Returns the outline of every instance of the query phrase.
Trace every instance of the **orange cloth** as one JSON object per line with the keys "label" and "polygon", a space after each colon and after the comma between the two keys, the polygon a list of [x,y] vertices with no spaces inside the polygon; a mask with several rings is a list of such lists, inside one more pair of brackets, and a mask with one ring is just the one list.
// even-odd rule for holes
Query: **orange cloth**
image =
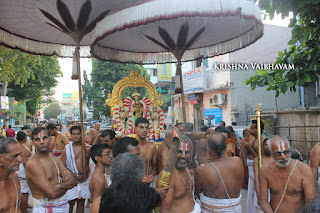
{"label": "orange cloth", "polygon": [[240,154],[237,151],[238,147],[237,140],[235,134],[232,133],[231,136],[231,138],[228,138],[226,141],[226,153],[227,157],[232,157],[236,155],[236,154]]}

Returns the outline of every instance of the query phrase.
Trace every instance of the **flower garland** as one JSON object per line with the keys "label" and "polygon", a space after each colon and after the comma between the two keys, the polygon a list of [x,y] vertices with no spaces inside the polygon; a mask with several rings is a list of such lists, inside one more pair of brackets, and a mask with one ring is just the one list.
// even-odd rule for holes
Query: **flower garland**
{"label": "flower garland", "polygon": [[116,133],[119,134],[123,134],[124,130],[124,124],[121,122],[120,117],[120,112],[119,114],[120,108],[118,104],[114,110],[113,120],[117,121],[116,122],[116,126],[117,130]]}

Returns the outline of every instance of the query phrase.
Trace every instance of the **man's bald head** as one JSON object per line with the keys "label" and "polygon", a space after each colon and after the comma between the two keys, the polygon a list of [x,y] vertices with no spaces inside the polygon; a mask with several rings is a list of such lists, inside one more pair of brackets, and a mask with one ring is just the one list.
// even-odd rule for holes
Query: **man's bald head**
{"label": "man's bald head", "polygon": [[207,130],[205,136],[207,138],[210,136],[208,135],[215,133],[215,130],[210,128],[208,129]]}
{"label": "man's bald head", "polygon": [[268,140],[267,144],[268,142],[268,148],[271,153],[273,152],[272,146],[273,144],[277,146],[278,146],[279,143],[280,147],[281,148],[282,148],[282,144],[286,144],[289,150],[290,146],[290,144],[287,138],[282,137],[278,135],[273,136],[270,140]]}
{"label": "man's bald head", "polygon": [[179,134],[186,134],[186,128],[184,123],[178,123],[176,126],[176,128],[180,129],[179,130]]}
{"label": "man's bald head", "polygon": [[216,153],[220,158],[225,152],[226,148],[226,139],[223,134],[219,133],[216,133],[209,135],[208,140],[207,139],[209,151]]}

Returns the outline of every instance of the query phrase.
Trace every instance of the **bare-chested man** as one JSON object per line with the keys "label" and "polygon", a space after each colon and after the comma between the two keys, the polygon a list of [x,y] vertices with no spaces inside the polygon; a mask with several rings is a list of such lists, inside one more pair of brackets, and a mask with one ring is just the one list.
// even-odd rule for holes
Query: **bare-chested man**
{"label": "bare-chested man", "polygon": [[210,134],[215,133],[215,130],[213,129],[207,129],[206,134],[205,132],[205,137],[200,139],[196,144],[196,158],[195,156],[197,167],[203,165],[209,161],[208,151],[207,138],[208,138]]}
{"label": "bare-chested man", "polygon": [[50,151],[50,136],[48,130],[42,127],[36,127],[32,133],[33,145],[35,146],[36,152],[27,162],[25,168],[27,181],[31,191],[33,199],[33,213],[55,212],[56,213],[65,213],[69,211],[69,205],[67,199],[67,190],[74,187],[77,183],[74,176],[63,164],[60,159],[54,156]]}
{"label": "bare-chested man", "polygon": [[132,137],[123,137],[117,140],[112,148],[112,153],[114,158],[123,153],[129,153],[141,156],[141,153],[137,139],[136,139]]}
{"label": "bare-chested man", "polygon": [[149,121],[145,118],[141,117],[135,120],[135,134],[139,143],[139,147],[141,151],[141,157],[144,161],[145,165],[145,176],[143,182],[149,183],[153,182],[154,178],[157,173],[157,152],[155,144],[147,140],[147,137],[149,129]]}
{"label": "bare-chested man", "polygon": [[68,141],[71,141],[72,140],[70,132],[70,128],[73,126],[72,123],[73,122],[69,122],[67,125],[67,129],[63,134],[67,137]]}
{"label": "bare-chested man", "polygon": [[317,187],[317,191],[320,191],[319,189],[320,185],[320,177],[319,179],[320,171],[320,142],[318,143],[317,143],[311,151],[310,164],[313,173],[314,179],[316,182]]}
{"label": "bare-chested man", "polygon": [[[255,191],[256,193],[254,199],[254,206],[256,209],[257,210],[253,212],[256,213],[263,213],[263,212],[258,202],[261,194],[260,192],[259,177],[259,157],[256,157],[254,160],[253,166],[255,181]],[[267,139],[264,139],[262,143],[262,148],[261,146],[262,152],[262,164],[267,164],[271,162],[272,162],[272,158],[271,158],[269,149],[268,148]]]}
{"label": "bare-chested man", "polygon": [[68,190],[67,194],[70,207],[69,212],[72,213],[75,202],[77,202],[77,208],[76,213],[84,213],[84,205],[85,199],[89,199],[91,196],[89,188],[89,181],[90,181],[89,177],[90,173],[89,160],[89,155],[91,146],[86,145],[86,154],[85,158],[86,164],[86,171],[83,171],[82,163],[82,159],[81,132],[81,126],[72,126],[70,129],[72,140],[65,148],[61,156],[61,160],[72,173],[76,175],[78,183],[74,188]]}
{"label": "bare-chested man", "polygon": [[243,177],[243,165],[239,157],[226,157],[226,138],[220,133],[214,133],[209,136],[207,140],[208,144],[208,154],[212,162],[207,163],[203,166],[198,167],[195,173],[195,194],[200,198],[202,213],[215,212],[241,212],[241,202],[240,204],[241,197],[240,190]]}
{"label": "bare-chested man", "polygon": [[0,139],[0,190],[1,194],[0,199],[0,213],[21,213],[19,205],[21,199],[20,192],[20,187],[18,175],[15,172],[19,170],[19,165],[22,160],[20,156],[21,152],[20,146],[18,144],[14,139],[6,138],[2,138],[4,139]]}
{"label": "bare-chested man", "polygon": [[198,167],[207,163],[209,158],[208,154],[207,145],[207,140],[208,139],[204,138],[198,141],[196,145],[196,159],[197,165]]}
{"label": "bare-chested man", "polygon": [[90,156],[93,161],[96,165],[90,181],[89,188],[91,193],[92,199],[93,200],[98,197],[102,195],[103,192],[108,186],[107,180],[105,172],[107,166],[110,166],[113,158],[112,154],[112,150],[108,144],[99,144],[92,146],[92,147],[90,151]]}
{"label": "bare-chested man", "polygon": [[56,125],[52,123],[51,123],[47,125],[47,129],[49,130],[50,136],[53,136],[52,139],[53,140],[51,144],[51,148],[52,152],[55,156],[60,157],[62,153],[62,152],[67,144],[69,144],[69,142],[64,134],[61,133],[57,131]]}
{"label": "bare-chested man", "polygon": [[184,123],[178,123],[178,125],[177,123],[175,127],[179,129],[179,134],[187,134],[187,132],[186,127]]}
{"label": "bare-chested man", "polygon": [[[265,213],[278,212],[284,212],[297,213],[301,211],[305,204],[309,204],[316,198],[315,189],[315,184],[313,178],[312,170],[310,166],[300,161],[291,159],[289,150],[290,146],[288,140],[279,136],[275,136],[268,141],[268,147],[273,160],[271,163],[262,165],[259,171],[259,178],[261,198],[260,203],[262,208]],[[271,198],[269,204],[268,199],[268,189],[270,189]]]}
{"label": "bare-chested man", "polygon": [[90,144],[88,145],[93,145],[94,137],[94,129],[92,128],[89,129],[89,133],[86,137],[85,135],[85,143]]}
{"label": "bare-chested man", "polygon": [[199,204],[195,202],[193,197],[194,191],[194,183],[190,173],[188,167],[191,161],[192,155],[192,142],[190,138],[184,135],[180,135],[180,143],[179,148],[176,165],[173,174],[170,184],[170,188],[165,198],[161,203],[160,212],[165,213],[190,213],[188,212],[196,213],[200,213],[201,211]]}
{"label": "bare-chested man", "polygon": [[179,130],[176,127],[172,126],[170,126],[166,131],[164,140],[158,148],[157,152],[158,172],[161,172],[164,167],[168,157],[170,149],[171,144],[175,134],[174,129],[178,134]]}
{"label": "bare-chested man", "polygon": [[95,136],[99,134],[100,134],[100,123],[98,122],[96,122],[94,128],[94,134]]}
{"label": "bare-chested man", "polygon": [[20,205],[22,213],[27,213],[28,195],[29,194],[31,193],[30,189],[27,183],[26,177],[25,166],[29,158],[32,154],[30,149],[26,146],[26,143],[28,136],[25,131],[20,131],[17,133],[17,137],[16,140],[17,140],[21,150],[21,155],[22,161],[20,164],[20,168],[18,172],[17,170],[17,173],[19,177],[20,184],[22,196],[21,199],[21,203]]}
{"label": "bare-chested man", "polygon": [[[248,187],[247,206],[248,212],[254,212],[256,208],[255,208],[253,199],[255,194],[254,180],[253,163],[254,159],[259,156],[258,155],[258,149],[259,145],[258,138],[257,124],[257,120],[252,120],[252,122],[249,129],[250,133],[249,140],[248,142],[244,142],[242,147],[244,146],[241,151],[242,159],[244,158],[248,159],[246,161],[246,165],[243,165],[248,167],[248,177],[249,175],[248,182]],[[262,135],[264,128],[264,124],[261,120],[261,141],[264,141],[265,139]],[[247,156],[242,156],[245,154]]]}
{"label": "bare-chested man", "polygon": [[94,140],[92,145],[100,144],[104,143],[108,144],[112,149],[113,144],[115,141],[115,132],[112,130],[109,129],[102,131],[101,134],[96,134],[98,135],[94,136]]}

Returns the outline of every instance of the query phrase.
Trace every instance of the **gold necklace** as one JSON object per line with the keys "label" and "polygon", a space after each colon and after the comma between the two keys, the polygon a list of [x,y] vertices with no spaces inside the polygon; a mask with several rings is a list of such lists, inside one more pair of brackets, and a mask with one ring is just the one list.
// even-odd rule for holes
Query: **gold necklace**
{"label": "gold necklace", "polygon": [[[179,176],[182,180],[187,190],[188,196],[189,197],[191,197],[192,191],[191,190],[192,186],[192,182],[189,172],[187,172],[190,183],[190,186],[188,187],[185,181],[182,176],[181,176],[179,171],[175,168],[175,169],[177,172]],[[185,171],[187,171],[186,169]]]}

